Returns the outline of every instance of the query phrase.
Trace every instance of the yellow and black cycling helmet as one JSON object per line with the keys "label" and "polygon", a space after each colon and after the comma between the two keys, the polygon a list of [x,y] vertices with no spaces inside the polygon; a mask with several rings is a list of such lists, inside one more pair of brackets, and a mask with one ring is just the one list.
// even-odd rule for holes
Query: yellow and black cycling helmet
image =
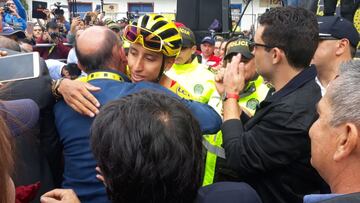
{"label": "yellow and black cycling helmet", "polygon": [[176,56],[180,53],[182,42],[181,34],[174,23],[163,16],[158,14],[146,14],[139,17],[139,19],[126,27],[123,34],[123,38],[131,43],[140,42],[145,49],[157,52],[162,52],[166,56],[172,57]]}

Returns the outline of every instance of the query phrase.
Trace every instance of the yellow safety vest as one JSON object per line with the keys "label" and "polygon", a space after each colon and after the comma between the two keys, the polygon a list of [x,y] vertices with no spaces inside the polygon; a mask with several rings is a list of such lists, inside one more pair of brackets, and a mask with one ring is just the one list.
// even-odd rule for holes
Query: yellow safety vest
{"label": "yellow safety vest", "polygon": [[169,89],[179,96],[186,99],[197,101],[201,103],[208,103],[209,100],[212,94],[216,91],[215,86],[214,78],[214,74],[208,70],[206,66],[199,64],[196,58],[191,62],[193,63],[178,65],[180,64],[174,64],[171,69],[165,72],[166,76],[173,80],[172,84],[170,85]]}
{"label": "yellow safety vest", "polygon": [[[209,185],[213,183],[215,175],[216,162],[218,157],[225,159],[225,151],[222,147],[222,133],[220,130],[217,134],[209,135],[203,135],[203,144],[207,151],[205,162],[205,171],[204,175],[203,186]],[[245,91],[240,94],[240,98],[239,102],[238,102],[242,109],[244,109],[253,116],[260,102],[264,100],[269,90],[269,88],[264,82],[263,78],[260,75],[256,80],[249,82]],[[221,116],[222,106],[222,102],[220,96],[214,94],[209,103]]]}

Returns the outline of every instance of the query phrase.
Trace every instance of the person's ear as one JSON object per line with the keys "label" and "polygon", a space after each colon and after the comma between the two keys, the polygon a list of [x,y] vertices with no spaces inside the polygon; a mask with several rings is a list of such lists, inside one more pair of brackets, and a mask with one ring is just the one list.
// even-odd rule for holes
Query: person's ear
{"label": "person's ear", "polygon": [[167,71],[171,68],[175,61],[175,57],[166,57],[165,60],[164,67],[164,71]]}
{"label": "person's ear", "polygon": [[277,64],[281,62],[281,60],[282,60],[286,59],[285,54],[285,52],[283,50],[276,47],[274,48],[272,48],[272,62],[273,64]]}
{"label": "person's ear", "polygon": [[333,156],[334,161],[340,161],[349,156],[355,150],[356,150],[359,140],[359,130],[355,124],[351,123],[345,123],[343,126],[339,127],[339,131],[337,139],[337,143],[336,150]]}
{"label": "person's ear", "polygon": [[337,48],[335,54],[339,56],[340,55],[344,54],[345,53],[348,48],[349,50],[350,43],[348,39],[342,39],[340,40],[339,40],[337,44]]}
{"label": "person's ear", "polygon": [[192,54],[196,54],[195,53],[197,49],[196,45],[195,45],[190,49],[192,50]]}

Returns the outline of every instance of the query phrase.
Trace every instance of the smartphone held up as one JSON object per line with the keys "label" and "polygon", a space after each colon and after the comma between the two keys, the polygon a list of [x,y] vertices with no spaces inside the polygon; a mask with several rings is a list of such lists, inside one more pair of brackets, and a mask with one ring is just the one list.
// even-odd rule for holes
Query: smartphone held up
{"label": "smartphone held up", "polygon": [[39,57],[39,53],[37,52],[33,52],[31,53],[18,53],[6,56],[0,56],[0,83],[29,79],[39,77],[40,72]]}

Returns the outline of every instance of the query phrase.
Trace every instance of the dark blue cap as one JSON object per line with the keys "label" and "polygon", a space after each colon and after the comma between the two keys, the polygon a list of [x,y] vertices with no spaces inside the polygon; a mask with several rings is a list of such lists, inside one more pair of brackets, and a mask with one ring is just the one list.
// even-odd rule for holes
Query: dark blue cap
{"label": "dark blue cap", "polygon": [[340,39],[344,38],[348,39],[350,43],[353,47],[357,47],[359,40],[359,34],[353,24],[349,21],[339,16],[319,16],[318,19],[319,31],[319,35],[320,39],[333,38]]}
{"label": "dark blue cap", "polygon": [[25,32],[21,30],[16,30],[11,26],[3,22],[3,29],[1,33],[0,31],[0,36],[6,36],[15,35],[18,37],[16,38],[22,39],[26,38]]}
{"label": "dark blue cap", "polygon": [[39,108],[33,100],[29,99],[19,99],[21,100],[1,101],[0,104],[0,116],[2,116],[6,122],[10,130],[14,136],[20,135],[25,132],[29,130],[34,128],[38,121],[39,117]]}
{"label": "dark blue cap", "polygon": [[201,42],[201,44],[206,43],[208,43],[212,45],[215,45],[215,39],[210,36],[207,36],[203,38]]}

